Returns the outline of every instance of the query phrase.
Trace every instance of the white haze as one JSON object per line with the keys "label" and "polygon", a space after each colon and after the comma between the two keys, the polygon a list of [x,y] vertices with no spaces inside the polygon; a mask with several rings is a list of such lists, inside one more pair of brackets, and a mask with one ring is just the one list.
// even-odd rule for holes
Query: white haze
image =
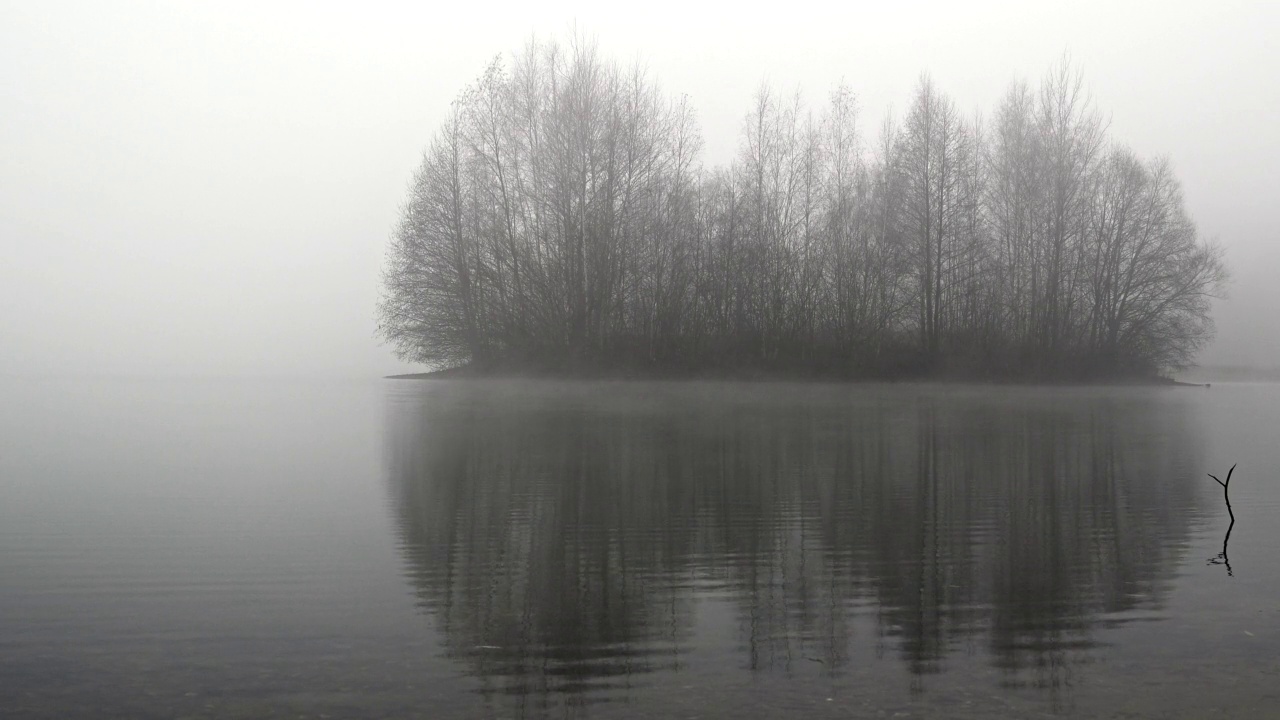
{"label": "white haze", "polygon": [[761,81],[803,93],[816,106],[842,78],[858,94],[864,138],[873,138],[887,111],[905,106],[920,74],[927,71],[964,111],[989,110],[1015,77],[1035,81],[1066,51],[1084,72],[1095,103],[1110,120],[1110,136],[1146,156],[1170,156],[1202,234],[1224,243],[1233,277],[1230,300],[1217,304],[1218,339],[1201,357],[1202,364],[1280,365],[1280,240],[1276,190],[1280,185],[1280,53],[1275,48],[1280,6],[1267,3],[913,3],[829,4],[550,3],[344,3],[2,2],[0,20],[0,374],[324,375],[369,376],[404,369],[372,335],[383,251],[413,171],[454,96],[495,56],[520,49],[531,36],[566,39],[574,31],[596,39],[605,55],[626,62],[641,58],[666,94],[687,93],[698,111],[708,165],[728,163],[736,150],[741,122]]}

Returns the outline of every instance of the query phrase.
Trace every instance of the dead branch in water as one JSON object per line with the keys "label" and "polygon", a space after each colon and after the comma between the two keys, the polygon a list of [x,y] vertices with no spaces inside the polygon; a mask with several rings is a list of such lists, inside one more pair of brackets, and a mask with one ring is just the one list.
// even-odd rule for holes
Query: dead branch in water
{"label": "dead branch in water", "polygon": [[1230,535],[1234,525],[1235,520],[1229,498],[1229,483],[1236,465],[1233,464],[1229,471],[1225,482],[1221,480],[1212,474],[1208,475],[1224,488],[1224,500],[1226,504],[1231,521],[1224,537],[1223,549],[1221,553],[1209,560],[1209,564],[1221,564],[1225,566],[1229,577],[1233,575],[1227,554],[1227,549]]}

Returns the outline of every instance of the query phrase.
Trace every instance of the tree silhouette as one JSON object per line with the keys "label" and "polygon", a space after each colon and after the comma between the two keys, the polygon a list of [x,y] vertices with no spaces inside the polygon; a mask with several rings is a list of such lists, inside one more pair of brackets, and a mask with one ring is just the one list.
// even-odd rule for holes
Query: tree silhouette
{"label": "tree silhouette", "polygon": [[1109,138],[1078,73],[1064,60],[1036,87],[1016,83],[1000,103],[990,125],[960,116],[952,100],[926,76],[919,82],[901,127],[887,120],[878,143],[862,143],[855,99],[843,86],[817,108],[763,86],[743,122],[739,152],[728,168],[704,168],[699,161],[702,140],[688,98],[667,98],[638,65],[626,69],[601,57],[594,45],[577,40],[569,46],[533,43],[507,65],[498,59],[459,98],[423,158],[387,253],[378,331],[403,359],[445,367],[472,364],[481,369],[594,370],[707,374],[733,372],[875,376],[931,373],[1021,377],[1147,375],[1186,366],[1212,333],[1209,303],[1225,286],[1222,250],[1199,239],[1168,161],[1145,162]]}

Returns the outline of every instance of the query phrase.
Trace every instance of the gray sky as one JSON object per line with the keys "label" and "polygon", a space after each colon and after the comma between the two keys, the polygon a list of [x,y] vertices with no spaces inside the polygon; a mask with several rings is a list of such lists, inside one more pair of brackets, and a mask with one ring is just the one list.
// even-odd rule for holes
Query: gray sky
{"label": "gray sky", "polygon": [[841,78],[858,94],[867,137],[891,108],[904,108],[920,72],[928,71],[962,109],[989,111],[1015,77],[1036,81],[1065,50],[1081,66],[1098,107],[1110,118],[1111,136],[1144,154],[1171,157],[1202,235],[1222,240],[1234,278],[1230,300],[1218,306],[1219,337],[1201,362],[1280,366],[1280,129],[1280,4],[1266,2],[840,3],[840,10],[797,2],[753,7],[726,3],[460,3],[60,2],[0,0],[0,373],[375,375],[405,369],[372,336],[382,254],[412,173],[451,100],[496,54],[517,51],[532,36],[566,38],[572,27],[597,39],[606,55],[626,62],[641,57],[666,93],[687,93],[698,111],[709,165],[729,161],[752,94],[763,80],[821,102]]}

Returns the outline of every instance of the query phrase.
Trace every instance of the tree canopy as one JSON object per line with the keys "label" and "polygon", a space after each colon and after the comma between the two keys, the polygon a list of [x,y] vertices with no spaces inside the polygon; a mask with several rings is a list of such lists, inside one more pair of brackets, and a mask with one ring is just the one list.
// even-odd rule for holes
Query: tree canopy
{"label": "tree canopy", "polygon": [[531,43],[507,65],[498,59],[458,98],[423,158],[387,253],[378,331],[404,360],[446,367],[636,370],[663,373],[765,372],[860,377],[942,374],[975,377],[1088,377],[1155,374],[1185,367],[1213,334],[1210,299],[1222,293],[1226,277],[1221,247],[1199,239],[1168,160],[1144,160],[1110,138],[1076,71],[1064,60],[1036,86],[1015,82],[987,119],[965,116],[925,75],[900,125],[887,120],[873,142],[864,141],[856,101],[850,89],[839,86],[819,108],[762,86],[744,119],[737,157],[725,168],[701,163],[701,135],[689,99],[667,97],[641,69],[609,62],[588,44]]}

